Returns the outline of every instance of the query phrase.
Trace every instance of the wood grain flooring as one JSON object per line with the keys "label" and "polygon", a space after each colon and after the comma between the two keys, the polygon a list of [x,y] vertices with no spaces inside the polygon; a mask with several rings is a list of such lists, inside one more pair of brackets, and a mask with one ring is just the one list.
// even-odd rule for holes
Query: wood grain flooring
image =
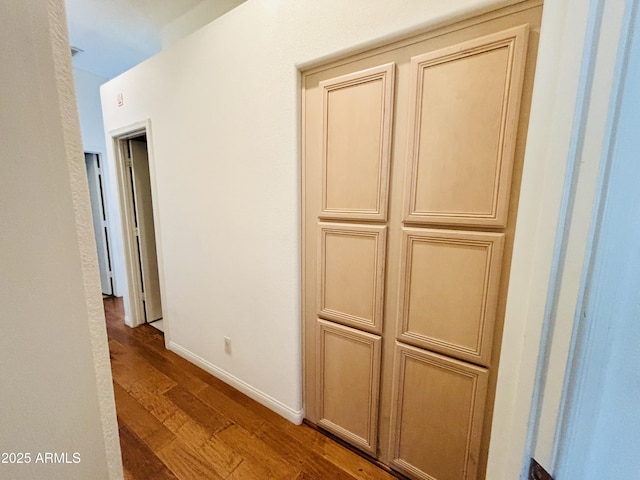
{"label": "wood grain flooring", "polygon": [[391,480],[395,477],[326,436],[306,425],[296,426],[213,376],[164,348],[163,333],[148,325],[132,329],[124,325],[121,299],[107,298],[104,300],[125,479],[130,480],[215,480],[219,479],[236,480]]}

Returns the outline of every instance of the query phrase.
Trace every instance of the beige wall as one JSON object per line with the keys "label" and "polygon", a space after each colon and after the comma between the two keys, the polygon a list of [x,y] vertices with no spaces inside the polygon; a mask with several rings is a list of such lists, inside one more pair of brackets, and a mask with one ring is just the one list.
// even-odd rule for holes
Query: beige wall
{"label": "beige wall", "polygon": [[[106,339],[84,165],[78,123],[62,0],[8,0],[0,3],[0,37],[2,65],[0,72],[0,157],[2,164],[0,179],[0,295],[2,333],[0,337],[0,452],[29,452],[32,459],[30,464],[0,464],[0,478],[23,479],[93,479],[122,478],[122,472]],[[37,463],[38,453],[55,453],[72,462],[77,452],[81,462],[63,464]]]}

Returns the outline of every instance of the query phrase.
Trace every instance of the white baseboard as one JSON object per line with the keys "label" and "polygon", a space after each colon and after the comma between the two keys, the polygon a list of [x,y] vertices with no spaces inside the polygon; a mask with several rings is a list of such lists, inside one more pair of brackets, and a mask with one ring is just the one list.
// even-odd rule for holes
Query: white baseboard
{"label": "white baseboard", "polygon": [[295,410],[252,386],[240,379],[221,369],[215,365],[205,360],[173,342],[169,341],[167,347],[168,349],[195,364],[217,378],[221,380],[278,414],[295,424],[300,425],[304,417],[304,410]]}

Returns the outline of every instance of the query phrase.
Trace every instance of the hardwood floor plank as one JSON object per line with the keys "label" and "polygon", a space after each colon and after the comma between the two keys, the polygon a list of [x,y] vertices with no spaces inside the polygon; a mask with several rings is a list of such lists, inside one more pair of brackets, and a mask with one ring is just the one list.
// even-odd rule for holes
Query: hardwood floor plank
{"label": "hardwood floor plank", "polygon": [[223,480],[223,478],[216,473],[206,461],[202,460],[197,454],[178,440],[175,440],[163,448],[156,452],[158,456],[180,480]]}
{"label": "hardwood floor plank", "polygon": [[202,444],[197,451],[201,458],[205,459],[220,476],[227,478],[238,466],[243,460],[240,454],[221,441],[214,437],[212,437]]}
{"label": "hardwood floor plank", "polygon": [[237,452],[244,460],[242,464],[243,471],[246,470],[259,479],[288,480],[294,480],[300,472],[289,463],[283,459],[279,454],[268,445],[239,426],[235,424],[217,434],[213,437],[220,440]]}
{"label": "hardwood floor plank", "polygon": [[161,359],[154,363],[155,368],[156,368],[165,375],[175,381],[181,387],[193,394],[197,394],[209,386],[208,383],[186,371],[174,362],[162,357]]}
{"label": "hardwood floor plank", "polygon": [[225,428],[231,425],[231,421],[217,411],[211,408],[189,392],[179,386],[176,386],[165,393],[165,396],[171,400],[177,407],[188,415],[200,425],[206,429],[212,435]]}
{"label": "hardwood floor plank", "polygon": [[309,445],[301,442],[284,433],[269,422],[265,422],[255,436],[261,440],[272,448],[285,460],[313,478],[324,479],[334,479],[355,480],[356,477],[351,476],[342,469],[313,450],[313,445]]}
{"label": "hardwood floor plank", "polygon": [[[301,472],[296,479],[297,480],[322,480],[324,479],[315,478],[304,472]],[[341,477],[336,477],[339,478]]]}
{"label": "hardwood floor plank", "polygon": [[170,401],[160,393],[144,384],[143,380],[137,383],[123,382],[114,375],[117,382],[134,398],[145,408],[159,420],[164,423],[166,419],[174,415],[178,408]]}
{"label": "hardwood floor plank", "polygon": [[326,438],[323,434],[305,424],[297,425],[278,415],[270,415],[266,421],[284,433],[306,445],[311,446],[315,446],[315,443]]}
{"label": "hardwood floor plank", "polygon": [[324,437],[324,440],[316,444],[316,449],[322,456],[347,473],[359,480],[396,480],[397,478],[360,456],[327,437]]}
{"label": "hardwood floor plank", "polygon": [[255,432],[264,424],[266,420],[249,409],[232,399],[216,388],[210,386],[195,395],[207,405],[217,411],[223,412],[228,419],[244,428],[251,433]]}
{"label": "hardwood floor plank", "polygon": [[114,379],[130,393],[134,389],[143,389],[151,393],[158,394],[162,394],[177,385],[177,383],[159,371],[150,364],[139,359],[131,352],[113,355],[111,362],[113,375]]}
{"label": "hardwood floor plank", "polygon": [[162,423],[140,404],[127,392],[119,384],[114,382],[114,391],[117,408],[117,412],[119,421],[131,430],[147,444],[151,450],[156,451],[175,439],[175,435],[166,428]]}
{"label": "hardwood floor plank", "polygon": [[124,480],[137,480],[135,476],[125,468],[124,468],[123,472]]}
{"label": "hardwood floor plank", "polygon": [[[192,393],[197,393],[210,385],[207,382],[187,371],[173,359],[167,357],[166,353],[172,353],[164,350],[164,344],[161,340],[159,347],[165,353],[161,353],[156,349],[149,347],[148,340],[132,338],[128,335],[119,332],[113,338],[116,355],[122,355],[123,344],[127,345],[125,351],[129,355],[128,360],[132,362],[145,362],[151,365],[158,371]],[[136,329],[136,331],[152,329],[154,327],[142,326]]]}
{"label": "hardwood floor plank", "polygon": [[183,444],[199,454],[201,458],[208,462],[212,467],[220,476],[225,477],[229,475],[238,465],[242,460],[241,456],[226,444],[211,436],[210,432],[203,427],[181,410],[177,409],[175,413],[163,423],[170,429]]}
{"label": "hardwood floor plank", "polygon": [[227,478],[226,480],[263,480],[251,471],[251,467],[246,462],[242,462]]}
{"label": "hardwood floor plank", "polygon": [[143,441],[125,426],[119,429],[123,461],[123,465],[130,475],[137,479],[172,480],[176,480],[176,477]]}

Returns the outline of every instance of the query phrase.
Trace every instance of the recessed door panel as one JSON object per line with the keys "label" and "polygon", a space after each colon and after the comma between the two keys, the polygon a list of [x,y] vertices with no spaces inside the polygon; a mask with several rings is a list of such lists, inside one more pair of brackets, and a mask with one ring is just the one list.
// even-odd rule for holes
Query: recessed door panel
{"label": "recessed door panel", "polygon": [[320,408],[319,425],[367,452],[375,455],[377,442],[378,407],[381,337],[366,333],[347,327],[320,320],[318,320],[318,378],[320,383],[318,404]]}
{"label": "recessed door panel", "polygon": [[319,256],[319,295],[320,317],[377,332],[381,331],[382,323],[384,288],[384,270],[386,235],[386,226],[366,226],[320,223]]}
{"label": "recessed door panel", "polygon": [[486,369],[398,343],[395,356],[393,409],[391,421],[392,443],[391,466],[413,478],[429,480],[470,480],[476,478],[488,374]]}
{"label": "recessed door panel", "polygon": [[411,58],[412,105],[416,105],[409,120],[410,159],[407,221],[424,223],[505,226],[507,213],[527,40],[528,27],[522,26]]}
{"label": "recessed door panel", "polygon": [[385,220],[387,213],[388,183],[390,159],[390,139],[392,119],[392,104],[394,64],[387,64],[322,82],[324,114],[323,129],[323,181],[321,218],[340,218]]}
{"label": "recessed door panel", "polygon": [[162,309],[156,244],[155,237],[155,227],[151,189],[148,153],[146,141],[141,141],[134,139],[129,141],[132,164],[131,173],[133,177],[133,191],[136,222],[137,220],[139,258],[141,271],[146,321],[151,322],[163,318]]}
{"label": "recessed door panel", "polygon": [[399,327],[399,340],[484,365],[489,365],[498,294],[504,235],[499,233],[466,232],[445,230],[403,229],[403,245],[400,298],[401,304]]}

